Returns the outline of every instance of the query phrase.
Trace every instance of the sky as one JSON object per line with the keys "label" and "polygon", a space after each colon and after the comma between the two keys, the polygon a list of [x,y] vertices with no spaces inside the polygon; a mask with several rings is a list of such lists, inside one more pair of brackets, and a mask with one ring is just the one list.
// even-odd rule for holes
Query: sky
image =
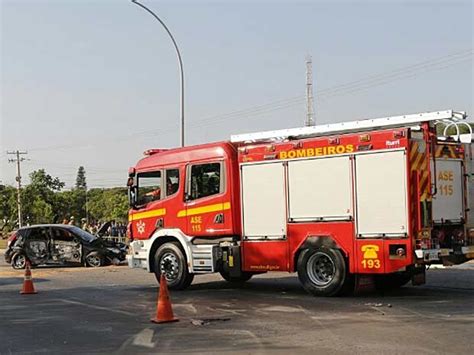
{"label": "sky", "polygon": [[[473,114],[473,1],[336,1],[167,1],[139,0],[159,15],[174,35],[182,54],[185,74],[186,145],[229,139],[233,134],[302,126],[306,115],[305,97],[306,55],[312,55],[316,124],[322,124],[419,112],[452,109]],[[1,0],[1,53],[0,182],[15,185],[15,164],[8,163],[7,151],[19,149],[28,152],[22,165],[23,182],[28,183],[28,174],[40,168],[66,182],[67,189],[73,186],[79,165],[85,166],[89,187],[125,186],[128,167],[133,166],[148,148],[170,148],[179,146],[179,74],[175,52],[169,37],[156,20],[141,8],[127,0]]]}

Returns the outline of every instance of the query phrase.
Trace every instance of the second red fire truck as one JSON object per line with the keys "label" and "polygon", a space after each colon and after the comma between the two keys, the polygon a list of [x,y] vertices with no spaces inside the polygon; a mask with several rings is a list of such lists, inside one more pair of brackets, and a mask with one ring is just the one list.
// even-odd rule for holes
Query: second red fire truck
{"label": "second red fire truck", "polygon": [[143,268],[158,275],[165,274],[170,289],[184,289],[191,284],[195,275],[219,272],[226,281],[243,283],[254,275],[271,271],[296,272],[304,288],[313,295],[330,296],[348,292],[363,285],[378,284],[400,286],[412,280],[414,284],[424,283],[426,265],[433,263],[458,264],[474,257],[474,249],[466,231],[466,218],[469,201],[463,145],[453,139],[436,136],[436,125],[441,122],[457,125],[465,120],[466,114],[449,110],[418,114],[232,136],[229,141],[172,149],[151,149],[129,172],[129,192],[131,204],[129,231],[132,240],[128,257],[129,266]]}

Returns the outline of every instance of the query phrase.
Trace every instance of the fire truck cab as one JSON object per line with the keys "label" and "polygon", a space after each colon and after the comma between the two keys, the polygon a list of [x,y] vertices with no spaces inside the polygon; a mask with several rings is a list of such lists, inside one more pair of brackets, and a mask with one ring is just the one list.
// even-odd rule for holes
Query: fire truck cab
{"label": "fire truck cab", "polygon": [[129,266],[143,268],[159,276],[163,272],[171,289],[185,289],[197,274],[219,272],[226,281],[243,283],[256,274],[272,271],[296,272],[304,288],[313,295],[330,296],[350,291],[367,284],[400,286],[412,280],[414,284],[424,283],[425,266],[433,263],[456,264],[474,257],[474,248],[465,228],[469,201],[463,144],[452,139],[441,140],[436,135],[436,123],[443,121],[456,124],[465,120],[466,114],[452,110],[232,136],[230,141],[165,150],[153,149],[130,170],[128,183],[131,209],[129,215],[129,233],[132,240],[128,257]]}

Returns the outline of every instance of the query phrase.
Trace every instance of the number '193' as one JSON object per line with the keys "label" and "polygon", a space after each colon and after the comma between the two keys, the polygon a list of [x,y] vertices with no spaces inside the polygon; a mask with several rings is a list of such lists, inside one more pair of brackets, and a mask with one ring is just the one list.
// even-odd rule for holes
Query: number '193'
{"label": "number '193'", "polygon": [[363,258],[362,263],[363,268],[365,268],[374,269],[372,268],[379,269],[381,266],[381,264],[379,259],[364,259]]}

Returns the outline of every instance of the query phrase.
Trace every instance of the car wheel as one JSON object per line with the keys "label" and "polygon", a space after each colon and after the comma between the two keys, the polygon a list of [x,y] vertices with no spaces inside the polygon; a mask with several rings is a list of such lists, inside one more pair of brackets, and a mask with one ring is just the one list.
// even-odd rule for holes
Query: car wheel
{"label": "car wheel", "polygon": [[93,252],[89,254],[88,254],[85,259],[86,265],[90,267],[101,267],[103,264],[103,257],[99,254],[97,252]]}
{"label": "car wheel", "polygon": [[186,259],[183,252],[177,243],[169,242],[171,243],[166,243],[159,247],[155,254],[154,263],[154,273],[159,283],[161,274],[164,274],[169,289],[177,290],[181,290],[189,287],[193,280],[194,274],[189,273]]}
{"label": "car wheel", "polygon": [[297,264],[297,270],[299,279],[302,284],[304,289],[311,294],[317,296],[333,296],[339,294],[343,289],[347,276],[346,263],[340,251],[336,249],[322,247],[315,249],[304,249],[299,256]]}
{"label": "car wheel", "polygon": [[24,269],[28,260],[25,254],[21,253],[16,253],[12,258],[11,264],[14,269]]}
{"label": "car wheel", "polygon": [[254,274],[249,272],[242,272],[240,276],[236,277],[237,276],[229,276],[231,275],[227,272],[222,270],[221,272],[220,270],[220,275],[221,275],[223,279],[231,283],[238,284],[244,283],[245,282],[251,279]]}

